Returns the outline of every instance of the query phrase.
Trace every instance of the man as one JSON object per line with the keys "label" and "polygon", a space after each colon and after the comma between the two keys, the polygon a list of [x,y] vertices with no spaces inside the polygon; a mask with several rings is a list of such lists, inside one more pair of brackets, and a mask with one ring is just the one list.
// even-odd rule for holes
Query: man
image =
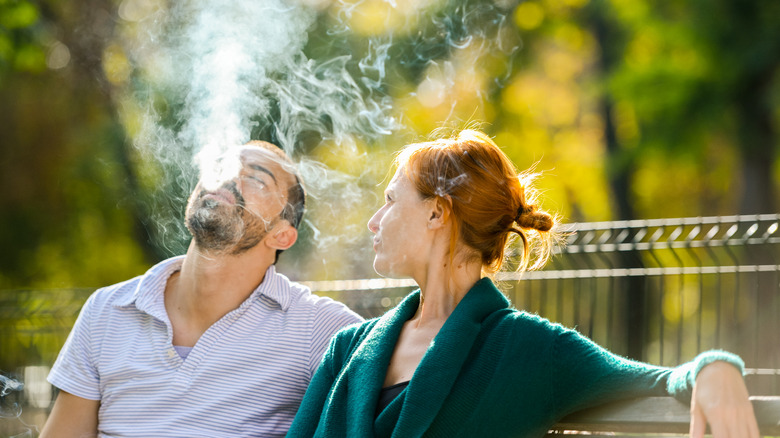
{"label": "man", "polygon": [[308,289],[275,272],[277,255],[294,244],[304,205],[304,193],[292,162],[280,149],[268,143],[253,141],[228,153],[219,164],[222,178],[202,178],[189,200],[185,220],[193,238],[186,255],[161,262],[139,277],[96,291],[87,301],[49,376],[49,381],[61,390],[40,437],[125,436],[153,437],[173,436],[201,437],[284,436],[333,332],[361,319],[341,303],[311,295]]}

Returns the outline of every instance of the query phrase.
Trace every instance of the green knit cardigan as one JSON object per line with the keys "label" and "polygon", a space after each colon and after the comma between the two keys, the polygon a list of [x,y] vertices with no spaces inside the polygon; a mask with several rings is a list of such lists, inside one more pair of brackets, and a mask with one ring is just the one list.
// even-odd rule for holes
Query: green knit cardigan
{"label": "green knit cardigan", "polygon": [[335,335],[306,393],[288,435],[292,437],[542,437],[551,425],[567,414],[583,408],[622,398],[670,394],[684,401],[689,401],[696,374],[705,365],[715,360],[726,360],[742,370],[744,365],[739,357],[722,351],[712,351],[701,354],[693,361],[671,369],[628,360],[607,351],[580,334],[538,316],[515,310],[490,279],[484,278],[477,282],[458,305],[430,345],[405,390],[375,418],[377,402],[392,354],[403,324],[413,316],[419,304],[419,290],[411,294],[401,303],[382,317],[345,328]]}

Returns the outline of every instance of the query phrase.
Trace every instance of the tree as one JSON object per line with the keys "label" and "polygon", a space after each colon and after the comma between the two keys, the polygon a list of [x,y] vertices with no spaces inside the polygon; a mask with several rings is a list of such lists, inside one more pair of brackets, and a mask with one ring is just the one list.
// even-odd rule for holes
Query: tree
{"label": "tree", "polygon": [[73,6],[55,2],[3,2],[0,6],[0,48],[0,129],[3,133],[0,179],[6,189],[0,200],[1,222],[0,245],[14,249],[0,255],[0,287],[71,286],[98,286],[135,275],[153,258],[141,220],[141,205],[137,203],[135,177],[127,152],[127,139],[117,118],[106,81],[102,59],[105,37],[112,32],[110,15],[111,2],[94,0]]}

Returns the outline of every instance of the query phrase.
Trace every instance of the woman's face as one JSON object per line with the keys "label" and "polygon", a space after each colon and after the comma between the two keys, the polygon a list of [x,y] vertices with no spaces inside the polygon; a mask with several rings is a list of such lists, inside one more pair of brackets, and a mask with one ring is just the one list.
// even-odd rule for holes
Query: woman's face
{"label": "woman's face", "polygon": [[368,223],[369,230],[374,233],[373,246],[375,253],[374,268],[380,275],[388,277],[414,277],[415,271],[425,269],[431,247],[431,232],[428,227],[428,219],[430,218],[432,201],[422,199],[419,193],[404,174],[400,167],[385,190],[385,203],[374,215]]}

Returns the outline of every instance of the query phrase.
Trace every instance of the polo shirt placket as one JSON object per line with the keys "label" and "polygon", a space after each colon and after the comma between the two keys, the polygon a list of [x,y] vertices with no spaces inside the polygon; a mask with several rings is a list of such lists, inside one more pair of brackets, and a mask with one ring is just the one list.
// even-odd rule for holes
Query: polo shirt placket
{"label": "polo shirt placket", "polygon": [[162,355],[162,362],[167,363],[169,367],[166,371],[172,374],[173,380],[177,385],[189,386],[197,374],[200,363],[207,358],[208,353],[230,327],[248,311],[261,293],[263,283],[237,308],[223,316],[204,332],[193,347],[186,359],[182,358],[176,351],[173,344],[173,328],[164,303],[164,293],[168,278],[179,269],[169,269],[157,278],[150,284],[139,283],[139,290],[148,287],[155,292],[141,295],[134,304],[137,310],[155,319],[165,327],[165,334],[155,331],[154,343],[157,347],[153,349]]}

